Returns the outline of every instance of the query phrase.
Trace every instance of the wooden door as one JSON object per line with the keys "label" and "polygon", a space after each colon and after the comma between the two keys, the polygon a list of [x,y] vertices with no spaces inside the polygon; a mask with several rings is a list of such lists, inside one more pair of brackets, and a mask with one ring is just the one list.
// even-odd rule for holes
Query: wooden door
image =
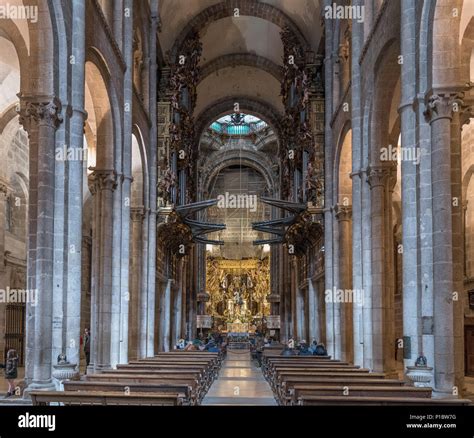
{"label": "wooden door", "polygon": [[474,326],[466,326],[465,329],[465,374],[469,376],[474,376]]}

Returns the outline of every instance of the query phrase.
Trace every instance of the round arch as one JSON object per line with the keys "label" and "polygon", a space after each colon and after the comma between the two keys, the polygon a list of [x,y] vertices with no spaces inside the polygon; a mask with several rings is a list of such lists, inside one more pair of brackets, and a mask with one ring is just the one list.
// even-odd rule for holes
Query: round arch
{"label": "round arch", "polygon": [[237,8],[240,16],[251,16],[263,19],[269,21],[278,26],[282,29],[286,27],[290,29],[299,41],[305,51],[309,46],[304,36],[294,22],[284,12],[268,3],[260,3],[256,4],[253,0],[234,0],[231,2],[223,1],[205,9],[198,14],[182,29],[175,42],[171,51],[171,59],[175,60],[183,43],[192,32],[199,32],[212,22],[223,18],[235,16],[234,15]]}
{"label": "round arch", "polygon": [[233,151],[224,150],[210,156],[208,160],[209,165],[207,170],[206,168],[201,176],[202,188],[205,193],[209,193],[210,186],[215,177],[223,170],[228,167],[234,165],[240,165],[249,167],[260,173],[264,178],[271,193],[275,193],[277,186],[274,175],[271,171],[271,163],[263,156],[254,152],[237,150]]}
{"label": "round arch", "polygon": [[204,129],[216,119],[225,115],[233,114],[235,102],[239,104],[239,110],[257,116],[267,123],[274,131],[278,135],[280,132],[280,122],[281,116],[277,110],[267,103],[261,100],[248,96],[230,96],[214,102],[207,107],[196,117],[195,132],[199,139]]}

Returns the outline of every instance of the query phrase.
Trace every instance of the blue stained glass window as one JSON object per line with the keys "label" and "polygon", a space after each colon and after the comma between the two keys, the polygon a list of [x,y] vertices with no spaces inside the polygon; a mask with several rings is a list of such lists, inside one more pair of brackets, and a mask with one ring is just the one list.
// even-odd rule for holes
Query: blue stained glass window
{"label": "blue stained glass window", "polygon": [[234,114],[230,114],[222,117],[210,125],[211,129],[218,133],[226,134],[232,136],[243,136],[248,135],[253,132],[257,132],[267,127],[267,123],[255,116],[240,114],[236,115]]}

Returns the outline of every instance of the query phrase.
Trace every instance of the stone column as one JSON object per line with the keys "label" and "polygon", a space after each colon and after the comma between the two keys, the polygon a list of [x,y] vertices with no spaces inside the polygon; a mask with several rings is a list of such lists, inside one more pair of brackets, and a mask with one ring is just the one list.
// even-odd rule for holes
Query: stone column
{"label": "stone column", "polygon": [[[351,175],[352,183],[352,278],[353,289],[363,294],[362,235],[362,187],[361,170],[363,166],[362,157],[362,114],[361,83],[360,64],[357,62],[351,62],[351,97],[352,159],[352,171]],[[364,366],[364,353],[363,306],[353,306],[353,329],[354,351],[354,365]],[[364,41],[364,23],[360,23],[354,19],[352,23],[351,40],[351,52],[352,59],[359,59]],[[357,6],[361,5],[362,0],[354,0],[352,4]]]}
{"label": "stone column", "polygon": [[464,105],[461,100],[461,109],[453,112],[453,117],[451,125],[451,178],[452,204],[453,208],[452,213],[453,253],[453,290],[458,293],[453,302],[454,319],[453,324],[454,348],[455,386],[457,387],[458,393],[462,393],[464,386],[464,368],[465,364],[464,357],[465,344],[464,339],[464,311],[463,307],[464,283],[465,242],[464,227],[464,219],[465,211],[462,196],[462,129],[464,124],[469,123],[472,116],[472,107]]}
{"label": "stone column", "polygon": [[279,253],[278,266],[278,285],[280,297],[280,341],[285,343],[288,339],[288,332],[286,310],[286,300],[287,300],[285,284],[285,274],[284,276],[286,265],[284,264],[285,254],[284,247],[279,245],[278,249]]}
{"label": "stone column", "polygon": [[189,272],[189,277],[191,288],[190,302],[189,311],[189,321],[192,337],[196,337],[197,333],[197,296],[200,291],[198,289],[198,276],[199,268],[198,249],[198,245],[193,244],[189,252],[191,255],[191,266]]}
{"label": "stone column", "polygon": [[178,262],[177,277],[177,282],[176,286],[173,291],[172,300],[172,309],[171,316],[172,320],[171,335],[171,347],[173,347],[181,336],[181,323],[182,313],[181,315],[182,301],[183,287],[185,275],[185,258],[181,257]]}
{"label": "stone column", "polygon": [[170,339],[171,317],[170,310],[171,312],[171,296],[173,284],[173,279],[168,279],[166,283],[160,292],[158,304],[159,314],[159,331],[158,329],[159,340],[158,345],[159,351],[170,351]]}
{"label": "stone column", "polygon": [[149,329],[148,318],[148,293],[155,293],[155,291],[149,291],[148,286],[148,273],[149,265],[148,254],[149,246],[148,242],[149,222],[149,210],[144,210],[142,224],[143,225],[141,234],[142,238],[141,275],[141,285],[139,295],[139,341],[138,350],[139,358],[144,358],[148,356],[148,337],[153,335],[148,332]]}
{"label": "stone column", "polygon": [[180,326],[178,331],[180,337],[185,337],[186,331],[186,297],[188,286],[188,263],[189,261],[187,256],[183,262],[183,273],[181,291],[181,296],[180,303],[181,301],[180,314]]}
{"label": "stone column", "polygon": [[[57,98],[50,98],[43,101],[34,101],[22,98],[22,107],[20,117],[20,121],[29,133],[37,138],[37,142],[33,140],[30,146],[30,153],[37,153],[34,161],[30,163],[31,168],[30,184],[36,184],[37,190],[29,197],[32,202],[29,218],[33,223],[29,222],[29,232],[36,232],[35,252],[28,255],[35,257],[35,288],[37,293],[38,301],[33,310],[34,314],[34,332],[28,331],[27,337],[34,340],[27,346],[27,353],[33,355],[33,363],[32,382],[27,389],[55,389],[52,380],[52,325],[53,321],[52,308],[53,274],[54,240],[54,216],[55,148],[55,133],[62,120],[60,116],[61,104]],[[30,313],[32,309],[29,305],[26,312]],[[27,328],[31,330],[31,325],[27,322]]]}
{"label": "stone column", "polygon": [[295,256],[291,256],[289,262],[290,260],[290,276],[289,289],[290,305],[291,325],[290,334],[295,340],[299,340],[298,323],[296,300],[297,291],[298,287],[297,280],[297,261]]}
{"label": "stone column", "polygon": [[81,152],[80,159],[68,160],[67,167],[67,201],[66,210],[67,224],[66,260],[67,266],[66,278],[67,290],[62,292],[63,308],[64,313],[62,350],[71,364],[80,364],[81,309],[82,263],[82,242],[84,163],[88,159],[85,153],[84,134],[84,123],[87,117],[84,106],[85,92],[85,19],[86,10],[85,0],[81,0],[73,2],[73,27],[72,52],[76,62],[71,65],[71,109],[69,125],[70,133],[70,148],[75,152]]}
{"label": "stone column", "polygon": [[135,360],[139,358],[138,349],[140,327],[139,320],[139,305],[142,282],[142,236],[144,213],[143,207],[134,207],[130,209],[131,217],[131,225],[132,237],[131,241],[130,276],[130,299],[129,330],[128,334],[129,342],[129,350],[128,354],[129,360]]}
{"label": "stone column", "polygon": [[[114,32],[117,38],[123,38],[123,56],[127,68],[125,72],[123,85],[125,106],[128,110],[123,112],[123,131],[122,170],[123,174],[122,187],[121,245],[120,270],[121,279],[120,284],[120,328],[118,341],[119,345],[119,363],[127,362],[128,356],[129,322],[129,306],[130,300],[129,281],[130,233],[130,214],[132,172],[132,123],[133,101],[133,11],[134,7],[133,0],[119,0],[114,6]],[[115,12],[117,8],[122,12],[122,16],[115,19]]]}
{"label": "stone column", "polygon": [[[404,366],[413,366],[418,356],[423,353],[421,318],[421,284],[419,264],[420,249],[419,244],[419,219],[421,215],[419,208],[419,165],[414,161],[402,160],[401,165],[402,238],[403,310],[403,332],[405,341],[409,342],[404,351]],[[401,103],[399,110],[401,121],[401,146],[404,151],[409,151],[414,158],[419,150],[417,146],[417,115],[415,109],[417,80],[416,63],[417,40],[416,35],[416,0],[402,0],[401,7],[402,24],[401,29],[401,51],[404,61],[401,67],[402,84],[401,93]]]}
{"label": "stone column", "polygon": [[[37,217],[38,213],[37,209],[38,165],[38,127],[32,118],[25,101],[19,112],[20,118],[20,123],[28,133],[29,145],[28,143],[29,156],[28,217],[27,258],[27,289],[36,291],[36,257],[37,235]],[[25,349],[25,382],[28,386],[33,380],[35,364],[35,313],[36,307],[27,302],[26,306],[25,325],[26,348]]]}
{"label": "stone column", "polygon": [[[5,273],[5,232],[7,224],[6,223],[6,219],[7,197],[10,191],[9,186],[6,181],[0,180],[0,273]],[[7,284],[2,280],[0,287],[4,288]]]}
{"label": "stone column", "polygon": [[372,298],[371,305],[372,309],[373,347],[373,366],[375,371],[383,371],[389,373],[393,373],[395,369],[394,352],[395,345],[394,332],[394,294],[392,276],[393,267],[392,252],[393,248],[392,229],[392,193],[396,180],[396,169],[389,165],[370,166],[367,176],[371,191],[372,267]]}
{"label": "stone column", "polygon": [[[7,183],[0,179],[0,288],[5,289],[8,284],[6,277],[5,260],[5,248],[6,212],[6,201],[9,190]],[[6,330],[6,303],[0,302],[0,330]],[[5,336],[0,336],[0,352],[5,352]]]}
{"label": "stone column", "polygon": [[433,266],[434,340],[434,365],[435,389],[440,392],[451,394],[456,383],[455,374],[455,346],[454,319],[455,311],[453,303],[453,295],[455,284],[453,252],[454,245],[453,227],[456,221],[453,217],[453,196],[452,175],[451,126],[454,105],[460,106],[460,94],[447,91],[432,95],[428,101],[426,114],[429,119],[431,127],[431,169],[433,220]]}
{"label": "stone column", "polygon": [[[351,228],[352,210],[351,206],[346,206],[342,204],[337,204],[335,210],[335,216],[338,222],[339,228],[339,261],[338,259],[339,268],[338,272],[339,278],[338,285],[340,289],[344,291],[344,296],[346,297],[346,291],[353,291],[352,286],[352,265]],[[344,300],[341,304],[341,325],[342,329],[341,342],[341,357],[343,361],[353,362],[354,351],[353,328],[353,307],[360,304],[357,302],[352,302]],[[359,297],[353,293],[351,297],[355,300]]]}
{"label": "stone column", "polygon": [[[154,356],[155,318],[156,309],[155,304],[156,259],[157,199],[157,194],[156,190],[157,184],[157,123],[151,123],[150,132],[149,159],[149,205],[150,211],[148,221],[148,232],[147,236],[148,248],[148,267],[147,272],[148,278],[147,291],[148,289],[147,316],[147,356]],[[150,0],[151,23],[150,26],[150,44],[149,48],[151,61],[150,68],[149,119],[155,121],[157,120],[157,43],[158,11],[158,0]]]}
{"label": "stone column", "polygon": [[309,325],[308,342],[310,343],[314,340],[320,343],[322,339],[321,336],[320,324],[319,293],[317,286],[315,288],[315,283],[312,278],[308,278],[308,311]]}
{"label": "stone column", "polygon": [[92,268],[91,307],[92,312],[91,321],[91,362],[89,367],[92,372],[111,368],[111,355],[112,305],[112,259],[113,253],[112,249],[113,221],[112,215],[113,207],[113,193],[117,186],[117,175],[115,171],[106,169],[94,169],[89,176],[89,187],[93,196],[92,243]]}
{"label": "stone column", "polygon": [[342,353],[342,318],[341,320],[342,303],[337,298],[336,291],[340,288],[339,281],[340,259],[341,249],[339,236],[340,232],[335,213],[336,213],[335,206],[332,209],[332,224],[333,228],[332,241],[332,263],[333,287],[332,289],[333,293],[331,302],[327,304],[332,305],[332,330],[333,336],[332,340],[333,344],[333,358],[337,359],[341,359]]}
{"label": "stone column", "polygon": [[[324,203],[325,207],[324,212],[324,241],[325,263],[325,291],[332,291],[334,286],[333,267],[333,217],[331,208],[333,197],[333,146],[332,129],[330,122],[332,118],[334,105],[334,99],[333,94],[336,88],[333,83],[333,59],[331,55],[333,50],[333,28],[336,20],[328,20],[325,27],[325,49],[326,57],[324,61],[325,73],[325,95],[326,99],[325,112],[325,155],[325,186]],[[332,301],[326,301],[326,307],[325,311],[326,319],[326,337],[325,342],[328,354],[334,357],[335,353],[334,312]],[[325,4],[331,6],[332,2],[326,0]]]}

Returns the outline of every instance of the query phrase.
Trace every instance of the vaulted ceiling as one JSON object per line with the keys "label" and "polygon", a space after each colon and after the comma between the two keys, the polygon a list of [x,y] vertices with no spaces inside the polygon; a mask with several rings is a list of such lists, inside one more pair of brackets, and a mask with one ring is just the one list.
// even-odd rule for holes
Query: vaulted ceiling
{"label": "vaulted ceiling", "polygon": [[[176,54],[175,50],[191,29],[198,29],[203,49],[200,63],[204,73],[197,90],[198,98],[194,115],[197,120],[204,111],[227,96],[253,96],[281,114],[283,109],[281,101],[279,75],[283,60],[283,47],[280,35],[283,26],[290,26],[306,48],[317,52],[322,34],[320,23],[321,0],[160,0],[161,29],[159,36],[161,49],[166,59],[171,60]],[[239,16],[234,16],[237,7]]]}

